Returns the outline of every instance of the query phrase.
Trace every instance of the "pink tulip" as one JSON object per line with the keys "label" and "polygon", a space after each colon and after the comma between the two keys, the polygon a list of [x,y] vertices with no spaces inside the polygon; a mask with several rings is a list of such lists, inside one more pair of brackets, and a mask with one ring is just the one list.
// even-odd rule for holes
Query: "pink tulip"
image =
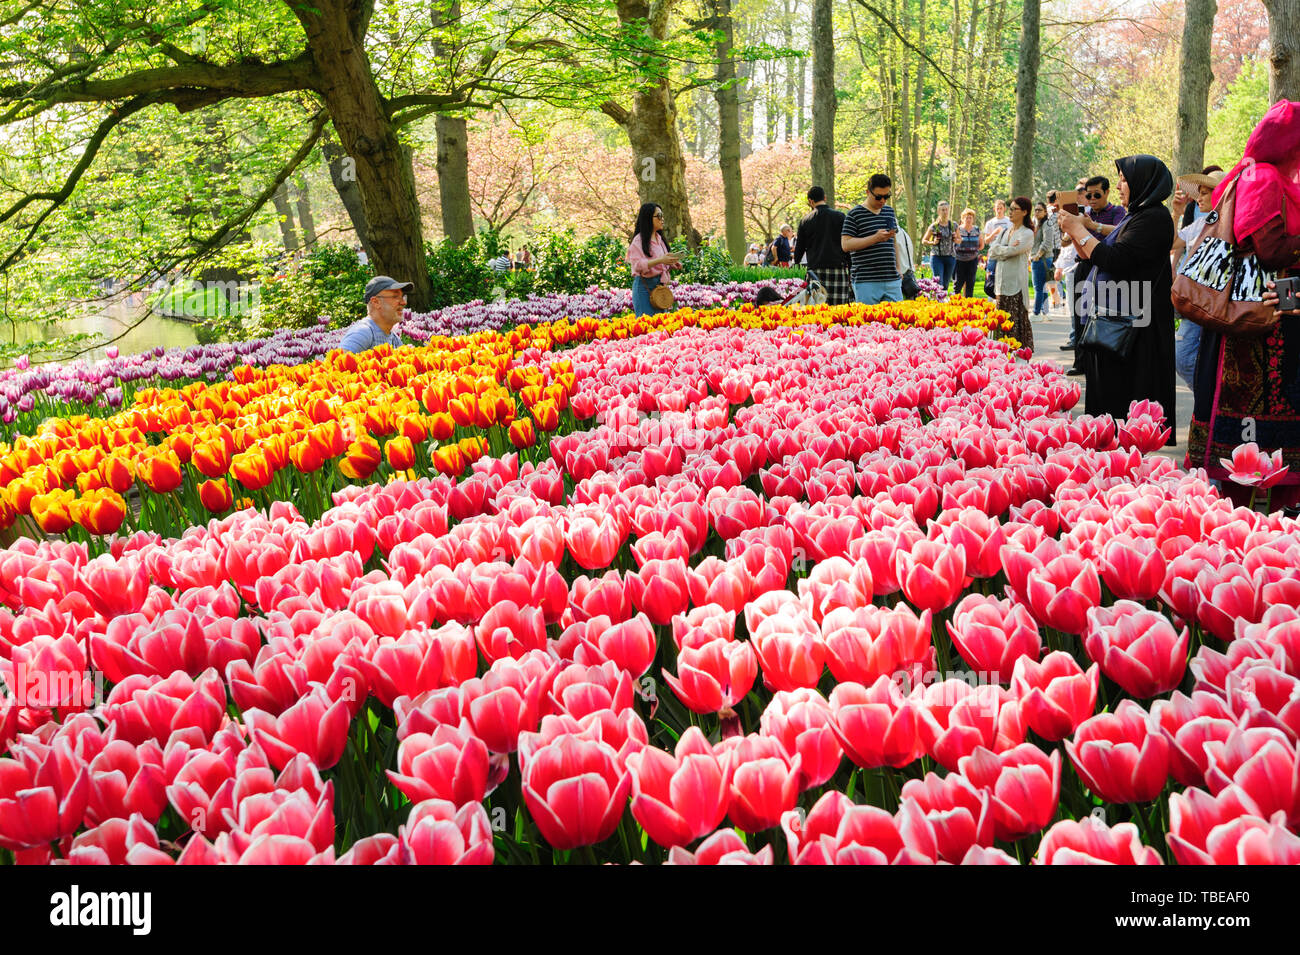
{"label": "pink tulip", "polygon": [[431,799],[413,806],[405,824],[398,830],[399,857],[403,865],[491,865],[494,859],[492,828],[486,810],[480,803],[469,803],[459,806],[443,800]]}
{"label": "pink tulip", "polygon": [[732,708],[749,693],[757,674],[758,662],[752,643],[722,639],[713,639],[697,646],[684,646],[678,654],[676,678],[665,670],[664,676],[675,695],[693,712],[705,714],[721,712]]}
{"label": "pink tulip", "polygon": [[1026,734],[1022,710],[1014,694],[1000,687],[991,685],[972,686],[960,679],[950,680],[915,688],[911,701],[918,714],[918,737],[925,751],[951,772],[956,771],[961,759],[981,747],[1000,753],[1024,743]]}
{"label": "pink tulip", "polygon": [[853,683],[841,683],[832,691],[829,702],[832,729],[847,755],[857,766],[875,768],[888,765],[897,768],[908,765],[924,752],[918,735],[917,710],[906,701],[896,683],[883,675],[869,688]]}
{"label": "pink tulip", "polygon": [[991,847],[994,837],[994,821],[988,793],[974,788],[963,775],[953,772],[943,778],[929,772],[923,779],[911,779],[904,783],[901,793],[902,800],[914,803],[924,815],[934,834],[937,855],[940,860],[960,865],[973,847]]}
{"label": "pink tulip", "polygon": [[756,833],[777,825],[783,813],[794,807],[798,796],[801,767],[801,756],[789,757],[778,740],[758,735],[725,739],[714,748],[722,760],[730,780],[730,796],[728,814],[734,824],[745,832]]}
{"label": "pink tulip", "polygon": [[466,681],[460,688],[466,717],[475,733],[494,753],[508,753],[516,751],[520,733],[535,729],[541,717],[541,702],[548,694],[559,665],[543,651],[536,650],[519,659],[503,658],[495,662],[484,676]]}
{"label": "pink tulip", "polygon": [[955,646],[962,658],[979,672],[991,674],[1001,683],[1010,682],[1016,662],[1022,656],[1037,660],[1042,646],[1038,628],[1026,607],[1012,602],[978,594],[969,594],[957,604],[947,628]]}
{"label": "pink tulip", "polygon": [[416,804],[428,799],[443,799],[458,805],[481,802],[488,790],[489,754],[486,745],[463,724],[459,727],[439,725],[432,734],[414,732],[403,740],[398,751],[398,774],[388,770],[387,777]]}
{"label": "pink tulip", "polygon": [[679,739],[673,756],[651,746],[628,757],[627,765],[632,775],[631,812],[649,837],[663,847],[684,846],[716,829],[726,815],[729,799],[729,780],[723,766],[698,727],[690,727]]}
{"label": "pink tulip", "polygon": [[773,865],[773,850],[771,845],[766,846],[757,853],[752,853],[740,835],[733,829],[721,829],[702,842],[693,854],[680,847],[672,847],[666,865]]}
{"label": "pink tulip", "polygon": [[909,551],[898,550],[896,572],[904,594],[908,600],[922,610],[937,612],[951,605],[967,584],[965,551],[936,541],[922,540],[914,543]]}
{"label": "pink tulip", "polygon": [[619,766],[616,752],[607,744],[570,735],[564,735],[534,750],[521,760],[523,795],[530,814],[546,841],[555,849],[566,850],[602,842],[613,834],[628,800],[631,784],[631,774]]}
{"label": "pink tulip", "polygon": [[914,682],[919,682],[925,673],[933,669],[936,652],[931,641],[931,611],[923,611],[919,617],[904,603],[892,608],[869,606],[850,611],[846,608],[831,611],[822,623],[827,664],[837,681],[870,685],[880,677],[904,674]]}
{"label": "pink tulip", "polygon": [[1037,864],[1050,865],[1087,865],[1104,864],[1127,865],[1163,865],[1158,851],[1141,843],[1137,827],[1131,823],[1121,823],[1111,827],[1089,815],[1078,821],[1066,819],[1058,822],[1045,833],[1034,859]]}
{"label": "pink tulip", "polygon": [[253,737],[264,750],[273,766],[282,770],[298,754],[306,754],[321,770],[335,766],[343,754],[347,739],[351,716],[346,700],[331,700],[324,686],[316,684],[300,701],[276,717],[253,708],[242,715]]}
{"label": "pink tulip", "polygon": [[1139,601],[1151,600],[1158,594],[1165,578],[1166,562],[1163,554],[1152,540],[1121,535],[1113,538],[1106,544],[1099,565],[1102,578],[1111,592],[1121,599]]}
{"label": "pink tulip", "polygon": [[1088,719],[1077,728],[1073,739],[1065,742],[1067,753],[1081,779],[1092,792],[1109,802],[1147,802],[1156,798],[1163,789],[1169,774],[1169,742],[1142,708],[1131,700],[1123,700],[1113,713],[1099,714]]}
{"label": "pink tulip", "polygon": [[1060,786],[1060,752],[1052,751],[1050,758],[1034,745],[1025,743],[998,756],[981,747],[960,761],[959,771],[975,788],[988,792],[993,806],[996,838],[1006,841],[1013,841],[1042,829],[1057,811]]}
{"label": "pink tulip", "polygon": [[1229,472],[1228,478],[1237,484],[1264,489],[1272,487],[1285,477],[1289,467],[1282,464],[1282,450],[1274,450],[1270,456],[1263,453],[1257,444],[1252,442],[1240,445],[1234,449],[1231,459],[1220,459],[1220,465]]}
{"label": "pink tulip", "polygon": [[1095,664],[1085,674],[1073,658],[1065,652],[1052,652],[1039,663],[1023,656],[1017,661],[1013,675],[1011,690],[1019,699],[1025,723],[1037,734],[1048,741],[1061,740],[1072,734],[1076,727],[1094,713],[1099,685],[1099,669]]}
{"label": "pink tulip", "polygon": [[1185,672],[1189,633],[1185,627],[1180,635],[1165,617],[1133,601],[1122,600],[1107,608],[1097,607],[1090,610],[1084,644],[1089,657],[1101,666],[1102,672],[1135,698],[1146,699],[1162,694],[1178,686]]}
{"label": "pink tulip", "polygon": [[34,740],[10,747],[11,757],[0,759],[0,846],[12,850],[42,845],[71,835],[80,827],[89,799],[89,772],[87,766],[76,754],[69,739],[63,736],[47,746]]}
{"label": "pink tulip", "polygon": [[796,812],[787,812],[781,819],[791,858],[795,865],[894,864],[924,864],[935,862],[937,850],[932,827],[914,803],[904,803],[896,817],[874,806],[855,805],[843,794],[833,790],[826,793],[804,819]]}
{"label": "pink tulip", "polygon": [[801,771],[800,790],[804,791],[822,785],[834,775],[841,763],[843,751],[835,736],[830,708],[827,702],[816,690],[807,688],[788,692],[777,692],[760,717],[760,733],[780,741],[788,756],[801,756]]}

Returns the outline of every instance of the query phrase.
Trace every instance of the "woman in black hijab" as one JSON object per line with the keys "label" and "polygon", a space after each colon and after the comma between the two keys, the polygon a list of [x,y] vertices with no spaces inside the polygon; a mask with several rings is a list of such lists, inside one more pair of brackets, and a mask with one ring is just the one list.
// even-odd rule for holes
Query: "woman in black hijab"
{"label": "woman in black hijab", "polygon": [[1086,375],[1085,414],[1109,414],[1118,419],[1126,418],[1131,401],[1147,399],[1160,403],[1171,431],[1169,444],[1176,444],[1174,345],[1174,314],[1170,298],[1172,277],[1167,255],[1174,238],[1173,222],[1163,203],[1173,190],[1174,178],[1164,163],[1154,156],[1140,155],[1117,159],[1118,189],[1128,213],[1120,225],[1102,240],[1088,232],[1079,216],[1061,213],[1059,219],[1063,230],[1076,241],[1081,259],[1091,266],[1083,278],[1096,294],[1092,305],[1111,305],[1109,315],[1122,311],[1136,317],[1136,337],[1127,359],[1104,349],[1081,350],[1079,357]]}

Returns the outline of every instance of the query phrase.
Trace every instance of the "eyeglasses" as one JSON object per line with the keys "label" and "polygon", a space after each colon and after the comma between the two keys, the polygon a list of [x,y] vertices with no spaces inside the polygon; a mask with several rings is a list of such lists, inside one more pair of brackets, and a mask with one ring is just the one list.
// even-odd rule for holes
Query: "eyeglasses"
{"label": "eyeglasses", "polygon": [[1084,197],[1089,200],[1096,200],[1104,198],[1104,193],[1100,192],[1087,192]]}
{"label": "eyeglasses", "polygon": [[871,197],[879,201],[883,201],[887,200],[891,198],[891,193],[887,193],[883,195],[881,195],[874,193],[871,193]]}
{"label": "eyeglasses", "polygon": [[378,293],[376,297],[385,298],[394,302],[404,301],[406,298],[406,292],[399,290],[391,292]]}
{"label": "eyeglasses", "polygon": [[664,217],[661,213],[657,213],[653,215],[652,219],[662,220],[665,218]]}

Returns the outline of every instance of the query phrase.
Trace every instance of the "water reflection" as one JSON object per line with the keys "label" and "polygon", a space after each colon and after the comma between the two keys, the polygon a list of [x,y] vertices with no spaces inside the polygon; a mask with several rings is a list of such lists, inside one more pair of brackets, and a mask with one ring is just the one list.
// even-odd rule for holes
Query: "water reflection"
{"label": "water reflection", "polygon": [[51,342],[68,335],[82,333],[99,335],[101,343],[83,354],[87,358],[102,358],[111,339],[122,355],[133,354],[160,346],[166,349],[187,347],[197,344],[195,324],[156,313],[147,314],[144,307],[119,301],[96,313],[73,317],[55,322],[34,322],[18,324],[16,331],[13,327],[3,330],[5,340],[22,344],[37,342]]}

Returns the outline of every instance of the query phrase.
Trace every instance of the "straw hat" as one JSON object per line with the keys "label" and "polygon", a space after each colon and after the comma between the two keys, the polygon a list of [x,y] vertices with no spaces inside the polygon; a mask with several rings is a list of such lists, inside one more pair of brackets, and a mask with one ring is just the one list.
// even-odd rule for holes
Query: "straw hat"
{"label": "straw hat", "polygon": [[1193,186],[1199,187],[1204,186],[1210,188],[1214,188],[1218,186],[1226,176],[1226,172],[1219,170],[1209,174],[1191,173],[1181,175],[1178,180],[1181,183],[1186,183]]}

